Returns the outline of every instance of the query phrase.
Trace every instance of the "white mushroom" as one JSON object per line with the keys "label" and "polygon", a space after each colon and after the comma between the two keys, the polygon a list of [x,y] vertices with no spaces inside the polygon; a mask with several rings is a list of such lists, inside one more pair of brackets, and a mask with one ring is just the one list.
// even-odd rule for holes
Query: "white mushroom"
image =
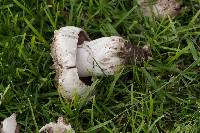
{"label": "white mushroom", "polygon": [[140,5],[143,12],[145,16],[154,16],[152,15],[164,17],[170,16],[173,17],[178,15],[181,9],[181,2],[177,0],[156,0],[155,3],[150,3],[150,0],[138,0],[139,5]]}
{"label": "white mushroom", "polygon": [[68,125],[65,124],[63,117],[59,117],[57,121],[57,123],[51,122],[48,124],[47,124],[40,129],[39,132],[42,133],[40,132],[51,133],[67,133],[65,132],[70,133],[75,133],[75,132],[72,128],[70,124]]}
{"label": "white mushroom", "polygon": [[149,55],[148,50],[143,49],[134,45],[129,44],[128,42],[121,37],[115,36],[108,37],[104,37],[91,41],[86,33],[81,29],[76,27],[70,26],[66,26],[54,32],[54,41],[51,48],[51,53],[53,58],[54,64],[56,71],[56,80],[57,88],[64,98],[71,99],[74,93],[80,95],[85,92],[88,86],[78,78],[81,77],[95,76],[108,75],[112,75],[117,72],[118,68],[128,63],[134,63],[139,64],[148,58]]}
{"label": "white mushroom", "polygon": [[15,133],[17,129],[16,114],[15,113],[13,114],[9,117],[3,120],[2,125],[2,129],[1,127],[0,133]]}

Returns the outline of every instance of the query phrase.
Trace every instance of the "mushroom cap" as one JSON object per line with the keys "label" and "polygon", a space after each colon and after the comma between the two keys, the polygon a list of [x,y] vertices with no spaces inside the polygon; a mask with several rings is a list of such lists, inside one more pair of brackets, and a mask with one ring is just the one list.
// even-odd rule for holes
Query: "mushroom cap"
{"label": "mushroom cap", "polygon": [[56,71],[56,84],[59,91],[64,98],[71,99],[73,95],[76,91],[79,95],[83,92],[85,91],[82,91],[88,87],[79,79],[78,72],[76,66],[77,45],[85,40],[90,40],[86,33],[80,28],[72,26],[67,26],[59,29],[54,32],[54,40],[51,46],[51,54],[54,62],[54,66]]}
{"label": "mushroom cap", "polygon": [[64,98],[68,99],[72,99],[73,95],[78,94],[78,95],[82,95],[86,90],[89,87],[79,79],[79,77],[78,73],[77,68],[71,68],[69,69],[62,69],[58,77],[58,83],[57,87],[59,92]]}
{"label": "mushroom cap", "polygon": [[2,123],[3,127],[2,128],[2,133],[15,133],[17,125],[16,118],[16,114],[15,113],[13,114],[9,117],[5,119],[4,120]]}
{"label": "mushroom cap", "polygon": [[72,128],[70,124],[69,125],[65,124],[64,119],[63,121],[63,117],[59,117],[57,123],[51,122],[42,127],[39,131],[39,132],[43,132],[47,133],[45,132],[54,133],[67,133],[65,132],[75,133],[75,132]]}
{"label": "mushroom cap", "polygon": [[165,16],[163,17],[169,16],[173,17],[178,15],[180,11],[181,7],[181,3],[176,0],[157,0],[154,10],[154,12],[156,15]]}
{"label": "mushroom cap", "polygon": [[[80,42],[79,38],[80,39],[90,40],[85,31],[84,31],[80,28],[72,26],[65,26],[67,27],[63,27],[58,30],[57,29],[54,33],[54,40],[51,46],[51,54],[53,58],[54,64],[55,67],[59,67],[55,69],[60,69],[74,67],[76,66],[76,60],[77,46]],[[85,37],[82,37],[83,36]]]}
{"label": "mushroom cap", "polygon": [[139,5],[140,5],[144,15],[147,16],[153,16],[153,14],[156,16],[166,17],[169,16],[174,17],[178,15],[181,9],[181,2],[176,0],[156,0],[155,4],[150,3],[150,0],[138,0]]}

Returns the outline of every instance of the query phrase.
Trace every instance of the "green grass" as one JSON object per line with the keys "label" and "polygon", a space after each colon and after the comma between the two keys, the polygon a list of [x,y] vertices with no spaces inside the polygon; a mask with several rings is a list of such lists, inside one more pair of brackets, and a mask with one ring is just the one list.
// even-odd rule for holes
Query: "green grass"
{"label": "green grass", "polygon": [[[165,19],[157,19],[144,17],[139,10],[135,0],[75,0],[0,0],[0,103],[0,121],[15,112],[18,114],[17,121],[21,126],[21,132],[27,133],[36,132],[46,123],[56,120],[60,116],[64,116],[77,132],[106,133],[131,132],[136,133],[143,132],[156,133],[161,132],[184,133],[198,133],[200,130],[200,59],[200,0],[183,0],[184,9],[180,15],[174,19],[169,18]],[[74,97],[72,102],[64,101],[59,95],[54,85],[54,79],[55,73],[52,67],[53,62],[50,53],[50,44],[52,40],[54,30],[67,25],[71,25],[82,27],[90,36],[93,39],[104,36],[117,35],[122,36],[137,45],[142,46],[149,43],[153,56],[153,60],[145,63],[144,67],[133,66],[129,66],[120,73],[113,76],[93,78],[97,80],[92,87],[95,91],[94,95],[88,98],[80,98]]]}

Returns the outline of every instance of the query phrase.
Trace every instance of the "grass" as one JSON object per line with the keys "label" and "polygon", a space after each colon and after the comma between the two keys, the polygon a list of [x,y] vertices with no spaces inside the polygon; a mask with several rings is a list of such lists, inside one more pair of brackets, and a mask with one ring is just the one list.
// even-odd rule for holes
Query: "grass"
{"label": "grass", "polygon": [[[2,120],[15,112],[18,114],[17,121],[21,126],[21,132],[27,133],[36,132],[46,123],[54,121],[60,116],[64,116],[67,122],[71,123],[76,132],[106,133],[131,132],[136,133],[143,132],[156,133],[161,132],[184,133],[198,133],[200,130],[200,78],[199,70],[200,60],[200,4],[199,0],[183,0],[184,9],[181,15],[175,18],[157,19],[144,17],[139,10],[135,0],[131,1],[123,0],[48,0],[0,0],[0,97],[0,119]],[[53,31],[65,25],[72,25],[80,27],[87,31],[92,39],[104,36],[117,35],[122,36],[137,45],[142,46],[146,44],[150,45],[153,56],[153,60],[145,63],[144,67],[134,66],[129,66],[120,73],[114,76],[93,78],[96,80],[92,87],[96,92],[88,99],[74,97],[72,102],[64,101],[59,95],[54,85],[54,79],[55,73],[52,67],[53,62],[50,53],[50,44],[52,41]]]}

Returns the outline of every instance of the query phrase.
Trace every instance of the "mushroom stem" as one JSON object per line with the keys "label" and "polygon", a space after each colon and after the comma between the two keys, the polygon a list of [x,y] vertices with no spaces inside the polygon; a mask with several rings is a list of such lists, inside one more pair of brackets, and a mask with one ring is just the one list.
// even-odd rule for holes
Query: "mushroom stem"
{"label": "mushroom stem", "polygon": [[91,76],[96,75],[94,76],[107,75],[113,75],[115,72],[117,68],[117,66],[123,65],[124,59],[119,56],[119,54],[121,51],[122,53],[125,46],[125,41],[123,38],[115,36],[110,36],[112,37],[103,37],[89,42],[85,42],[81,45],[78,47],[77,56],[77,63],[78,73],[80,77],[84,77]]}
{"label": "mushroom stem", "polygon": [[114,75],[121,65],[122,66],[132,64],[136,65],[137,64],[142,64],[148,57],[150,55],[148,50],[145,49],[131,44],[129,43],[121,37],[116,36],[113,36],[109,37],[104,37],[91,41],[90,42],[86,41],[82,44],[78,46],[77,55],[77,65],[78,73],[80,77],[96,76],[107,75]]}

